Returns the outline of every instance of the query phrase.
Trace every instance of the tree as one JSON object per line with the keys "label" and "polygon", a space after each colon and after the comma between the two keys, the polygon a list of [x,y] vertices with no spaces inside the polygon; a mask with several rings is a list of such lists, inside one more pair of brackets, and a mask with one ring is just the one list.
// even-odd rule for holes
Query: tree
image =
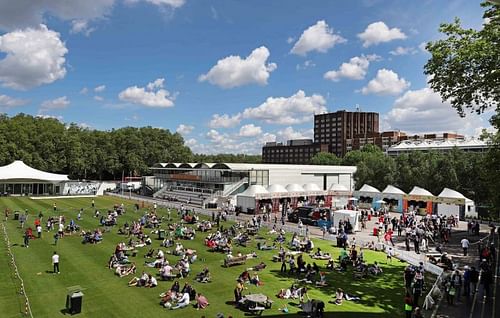
{"label": "tree", "polygon": [[438,41],[428,43],[426,49],[433,55],[425,66],[425,74],[432,76],[429,82],[432,89],[439,93],[443,100],[449,100],[460,115],[464,117],[467,108],[480,114],[489,108],[496,107],[497,113],[491,123],[500,128],[499,116],[500,110],[500,5],[487,2],[480,4],[487,9],[482,17],[488,22],[484,22],[482,30],[463,29],[460,20],[456,17],[454,22],[441,24],[439,31],[445,34],[446,38]]}
{"label": "tree", "polygon": [[498,1],[486,1],[480,5],[486,9],[483,16],[485,22],[481,30],[463,29],[458,18],[452,23],[442,24],[439,30],[446,36],[444,39],[428,43],[426,49],[433,55],[425,66],[425,74],[430,75],[430,87],[440,94],[443,100],[448,100],[461,116],[465,116],[467,109],[480,114],[491,108],[495,108],[495,114],[491,117],[490,122],[497,130],[496,134],[489,134],[490,147],[484,158],[480,177],[479,179],[487,186],[479,187],[487,192],[487,200],[492,207],[491,211],[497,211],[496,217],[500,216],[500,197],[497,192],[500,187],[499,175],[500,159],[500,23],[500,5]]}
{"label": "tree", "polygon": [[311,158],[311,164],[314,165],[340,165],[342,161],[340,158],[338,158],[335,154],[326,152],[320,152]]}

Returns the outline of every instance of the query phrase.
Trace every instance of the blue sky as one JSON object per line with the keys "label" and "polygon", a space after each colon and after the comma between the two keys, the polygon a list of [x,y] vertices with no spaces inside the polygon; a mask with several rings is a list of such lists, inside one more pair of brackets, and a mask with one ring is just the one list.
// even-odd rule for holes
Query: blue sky
{"label": "blue sky", "polygon": [[259,153],[263,142],[312,136],[312,117],[314,113],[343,109],[355,110],[357,104],[363,111],[378,111],[381,116],[381,130],[397,129],[414,133],[456,131],[472,136],[489,127],[487,113],[482,118],[472,114],[461,120],[448,105],[427,87],[423,67],[429,56],[421,44],[441,37],[437,30],[440,23],[460,17],[465,26],[478,29],[483,23],[480,1],[393,1],[383,0],[345,1],[267,1],[121,0],[60,0],[18,1],[0,0],[0,111],[12,115],[20,112],[58,118],[64,122],[73,122],[95,129],[105,130],[126,126],[154,126],[180,132],[194,152]]}

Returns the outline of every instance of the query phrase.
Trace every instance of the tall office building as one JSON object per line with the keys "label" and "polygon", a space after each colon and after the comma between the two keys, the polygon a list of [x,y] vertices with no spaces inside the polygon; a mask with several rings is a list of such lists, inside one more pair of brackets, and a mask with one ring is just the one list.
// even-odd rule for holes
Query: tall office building
{"label": "tall office building", "polygon": [[333,153],[339,157],[343,157],[347,152],[346,140],[361,135],[368,135],[379,132],[379,114],[374,112],[362,112],[358,111],[354,112],[350,112],[343,110],[332,113],[320,114],[314,116],[314,142],[322,144],[327,144],[329,153]]}
{"label": "tall office building", "polygon": [[347,146],[346,140],[354,138],[356,136],[370,135],[379,131],[379,117],[378,113],[370,112],[349,112],[344,110],[332,113],[320,114],[314,116],[314,142],[311,140],[298,140],[288,141],[286,145],[279,143],[267,143],[262,150],[262,159],[263,163],[308,164],[312,157],[319,152],[327,152],[334,153],[337,157],[342,157],[350,150]]}

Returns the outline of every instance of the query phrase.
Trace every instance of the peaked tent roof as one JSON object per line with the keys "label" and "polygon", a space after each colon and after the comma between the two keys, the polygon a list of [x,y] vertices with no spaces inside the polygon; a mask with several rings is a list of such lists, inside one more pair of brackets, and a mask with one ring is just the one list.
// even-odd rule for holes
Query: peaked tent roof
{"label": "peaked tent roof", "polygon": [[303,192],[305,191],[301,185],[297,184],[289,184],[284,188],[286,188],[288,192]]}
{"label": "peaked tent roof", "polygon": [[404,195],[405,193],[400,189],[391,185],[389,185],[381,192],[384,194],[391,194]]}
{"label": "peaked tent roof", "polygon": [[317,184],[313,183],[307,183],[303,185],[303,187],[306,192],[313,191],[322,191],[322,190]]}
{"label": "peaked tent roof", "polygon": [[288,191],[287,189],[280,184],[272,184],[267,187],[267,191],[270,193],[287,193]]}
{"label": "peaked tent roof", "polygon": [[410,191],[409,195],[426,196],[432,196],[434,195],[427,190],[422,188],[421,188],[417,186],[414,186],[412,190]]}
{"label": "peaked tent roof", "polygon": [[439,193],[438,197],[443,198],[452,198],[461,199],[465,199],[469,200],[465,196],[457,191],[448,188],[444,188],[440,194]]}
{"label": "peaked tent roof", "polygon": [[349,192],[349,189],[343,185],[341,184],[332,184],[329,189],[329,191],[345,191]]}
{"label": "peaked tent roof", "polygon": [[376,188],[367,184],[365,184],[357,191],[359,192],[376,193],[380,193],[380,191]]}
{"label": "peaked tent roof", "polygon": [[251,197],[256,195],[254,194],[265,194],[269,193],[263,186],[259,185],[252,185],[246,190],[242,193],[238,195],[243,196],[247,196]]}
{"label": "peaked tent roof", "polygon": [[43,171],[35,169],[27,165],[22,161],[17,160],[8,165],[0,167],[0,180],[30,180],[47,181],[54,182],[67,181],[69,180],[67,175],[50,173]]}

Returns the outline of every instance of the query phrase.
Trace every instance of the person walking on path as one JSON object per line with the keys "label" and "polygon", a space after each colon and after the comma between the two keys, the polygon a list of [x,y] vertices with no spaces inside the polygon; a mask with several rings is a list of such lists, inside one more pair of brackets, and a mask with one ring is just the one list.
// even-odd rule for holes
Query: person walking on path
{"label": "person walking on path", "polygon": [[460,241],[462,242],[460,242],[463,249],[463,255],[466,256],[468,255],[468,249],[470,244],[469,240],[465,237]]}
{"label": "person walking on path", "polygon": [[60,274],[59,263],[59,256],[55,250],[52,256],[53,271],[54,275],[55,273]]}

